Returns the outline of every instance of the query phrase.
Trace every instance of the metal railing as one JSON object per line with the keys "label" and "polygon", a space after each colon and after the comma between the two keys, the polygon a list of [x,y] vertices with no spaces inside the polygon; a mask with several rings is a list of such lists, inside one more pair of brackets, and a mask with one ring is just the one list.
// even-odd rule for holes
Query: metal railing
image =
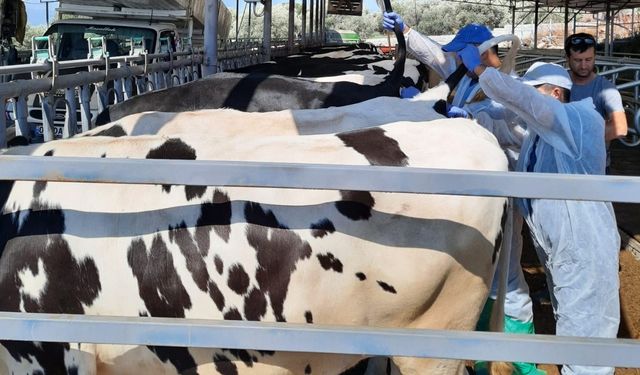
{"label": "metal railing", "polygon": [[[188,52],[170,52],[159,54],[144,53],[134,56],[103,57],[99,58],[64,61],[49,60],[45,62],[0,67],[0,75],[31,75],[32,79],[17,79],[0,85],[0,113],[5,113],[5,101],[10,98],[15,102],[13,111],[16,125],[16,135],[30,137],[28,96],[39,95],[44,141],[54,140],[54,121],[61,105],[64,118],[63,137],[73,136],[78,130],[78,109],[82,132],[91,129],[92,108],[90,102],[97,101],[97,111],[103,110],[112,102],[119,102],[141,93],[191,81],[200,77],[200,65],[203,57],[199,52]],[[87,70],[71,74],[60,74],[61,71],[80,68]],[[0,147],[6,145],[6,133],[0,130]],[[0,129],[6,129],[6,120],[4,115],[0,117]]]}
{"label": "metal railing", "polygon": [[[0,339],[15,340],[150,345],[268,350],[439,358],[629,367],[640,367],[639,340],[567,337],[392,328],[311,325],[239,321],[231,321],[13,313],[3,311],[0,315]],[[639,203],[640,177],[565,175],[531,173],[460,171],[417,168],[202,161],[74,158],[20,156],[0,156],[0,180],[20,180],[155,184],[310,188],[440,194],[598,200]]]}

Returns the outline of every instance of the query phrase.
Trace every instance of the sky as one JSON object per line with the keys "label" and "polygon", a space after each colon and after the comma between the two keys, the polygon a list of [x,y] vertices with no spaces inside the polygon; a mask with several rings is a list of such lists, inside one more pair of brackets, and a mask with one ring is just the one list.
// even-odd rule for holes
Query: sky
{"label": "sky", "polygon": [[[47,4],[44,2],[49,0],[23,0],[26,6],[28,22],[29,25],[42,25],[46,24],[46,10]],[[376,0],[364,0],[365,8],[371,11],[376,11],[379,9],[375,1]],[[55,16],[55,8],[58,6],[58,2],[53,1],[48,4],[49,8],[49,20],[52,21]],[[226,6],[230,9],[235,9],[235,0],[223,0]],[[273,4],[277,4],[289,1],[287,0],[273,0]],[[240,0],[240,9],[242,10],[244,5],[244,1]],[[296,0],[296,2],[301,2],[300,0]]]}

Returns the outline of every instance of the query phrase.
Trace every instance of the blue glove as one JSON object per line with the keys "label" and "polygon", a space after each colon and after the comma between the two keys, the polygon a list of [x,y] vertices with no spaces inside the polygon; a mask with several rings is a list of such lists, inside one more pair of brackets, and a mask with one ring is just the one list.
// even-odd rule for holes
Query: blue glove
{"label": "blue glove", "polygon": [[412,98],[419,94],[420,90],[413,86],[408,86],[410,87],[402,87],[400,90],[400,94],[401,98],[405,99]]}
{"label": "blue glove", "polygon": [[447,105],[447,117],[450,118],[469,118],[469,115],[467,111],[462,108],[455,106],[451,105]]}
{"label": "blue glove", "polygon": [[394,25],[397,24],[399,25],[401,31],[403,31],[405,27],[403,20],[401,16],[394,12],[383,12],[383,28],[387,30],[394,31]]}
{"label": "blue glove", "polygon": [[458,55],[464,64],[470,72],[473,72],[477,66],[481,64],[481,60],[479,52],[477,47],[473,45],[469,44],[465,48],[458,52]]}

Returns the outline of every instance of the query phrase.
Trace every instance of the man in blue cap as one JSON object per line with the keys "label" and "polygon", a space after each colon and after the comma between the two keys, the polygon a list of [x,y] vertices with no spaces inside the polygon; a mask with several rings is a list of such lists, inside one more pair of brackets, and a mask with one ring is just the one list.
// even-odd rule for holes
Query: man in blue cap
{"label": "man in blue cap", "polygon": [[[619,322],[619,301],[618,256],[620,241],[613,209],[610,202],[573,201],[542,199],[518,199],[517,204],[529,227],[538,256],[545,269],[556,320],[556,334],[563,336],[598,337],[616,338]],[[527,131],[516,170],[523,172],[578,174],[604,174],[606,157],[604,135],[604,120],[596,110],[591,98],[570,102],[571,78],[563,66],[547,63],[534,63],[520,81],[483,64],[476,46],[469,45],[458,53],[467,68],[479,75],[479,84],[488,96],[517,114],[526,127]],[[610,367],[579,366],[564,364],[562,375],[579,374],[614,374],[614,369]]]}
{"label": "man in blue cap", "polygon": [[[477,122],[495,135],[508,157],[511,171],[515,169],[525,131],[524,127],[517,120],[517,115],[495,101],[478,94],[480,88],[475,75],[468,74],[458,83],[449,101],[447,117],[474,117]],[[443,46],[407,26],[398,14],[384,12],[383,17],[383,27],[391,31],[397,23],[403,31],[410,52],[436,72],[443,79],[449,77],[458,67],[457,53],[469,45],[479,45],[493,38],[493,34],[486,26],[478,24],[469,24],[460,29],[452,41]],[[523,217],[513,210],[511,229],[512,233],[505,238],[510,238],[510,247],[511,251],[508,264],[507,289],[504,308],[505,315],[504,324],[504,331],[508,333],[530,334],[534,333],[532,303],[528,287],[520,265],[522,249],[522,235]],[[478,325],[478,330],[488,330],[488,321],[497,293],[497,274],[490,295]],[[482,54],[480,58],[483,64],[495,68],[501,68],[502,62],[498,56],[497,44]],[[537,369],[533,363],[513,363],[516,375],[540,375],[546,372]],[[486,362],[478,362],[475,367],[478,374],[486,373]],[[417,94],[416,90],[410,94],[403,93],[405,97]]]}

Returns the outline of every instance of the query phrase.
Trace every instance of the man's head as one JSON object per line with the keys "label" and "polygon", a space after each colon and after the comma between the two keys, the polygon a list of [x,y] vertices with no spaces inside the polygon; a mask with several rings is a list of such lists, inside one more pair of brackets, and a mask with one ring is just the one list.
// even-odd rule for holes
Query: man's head
{"label": "man's head", "polygon": [[521,79],[522,82],[528,85],[536,87],[539,92],[554,97],[562,102],[568,102],[570,99],[570,92],[572,85],[571,79],[567,71],[561,66],[556,64],[536,62],[526,72]]}
{"label": "man's head", "polygon": [[[452,41],[442,46],[442,50],[446,52],[458,52],[467,46],[469,43],[477,46],[494,37],[490,30],[484,25],[472,23],[461,28],[457,33]],[[501,64],[498,54],[498,46],[493,46],[493,47],[481,54],[481,61],[484,65],[494,67],[499,67]]]}
{"label": "man's head", "polygon": [[591,78],[595,75],[595,54],[596,40],[592,35],[585,33],[578,33],[570,36],[565,40],[565,49],[567,64],[570,69],[575,80],[587,80]]}

